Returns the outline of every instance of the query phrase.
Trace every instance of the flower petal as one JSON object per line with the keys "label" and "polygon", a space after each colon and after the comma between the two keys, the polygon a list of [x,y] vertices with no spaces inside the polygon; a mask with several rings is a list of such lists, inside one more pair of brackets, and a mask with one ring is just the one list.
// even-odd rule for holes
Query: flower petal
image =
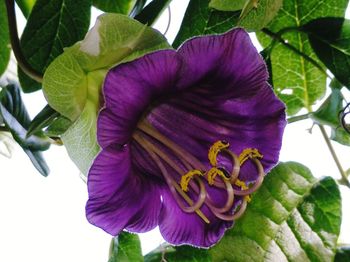
{"label": "flower petal", "polygon": [[[181,62],[175,50],[162,50],[144,56],[141,58],[118,66],[110,70],[106,77],[103,90],[105,101],[105,107],[109,109],[114,115],[113,120],[110,124],[115,126],[110,127],[102,121],[98,124],[99,133],[103,134],[106,128],[117,128],[119,130],[113,142],[121,145],[126,143],[129,139],[138,121],[150,105],[158,96],[162,96],[165,90],[170,90],[174,92],[176,87],[175,85],[179,70],[181,67]],[[106,146],[103,139],[99,139],[102,147]],[[112,142],[109,138],[107,145]],[[110,118],[112,116],[108,113]]]}
{"label": "flower petal", "polygon": [[88,184],[89,198],[86,208],[87,217],[89,222],[103,229],[107,232],[113,235],[117,235],[125,228],[130,231],[135,232],[143,232],[153,229],[158,223],[159,212],[161,208],[160,191],[160,186],[159,182],[141,175],[137,171],[132,169],[129,146],[125,146],[121,148],[109,147],[102,150],[95,160],[89,172],[88,179]]}
{"label": "flower petal", "polygon": [[186,213],[180,209],[169,190],[167,190],[162,192],[163,200],[163,205],[160,216],[159,223],[159,229],[164,239],[171,244],[176,245],[188,244],[199,247],[204,247],[208,248],[218,242],[222,237],[226,229],[232,226],[233,222],[226,222],[216,218],[205,205],[201,209],[211,223],[207,224],[195,213]]}

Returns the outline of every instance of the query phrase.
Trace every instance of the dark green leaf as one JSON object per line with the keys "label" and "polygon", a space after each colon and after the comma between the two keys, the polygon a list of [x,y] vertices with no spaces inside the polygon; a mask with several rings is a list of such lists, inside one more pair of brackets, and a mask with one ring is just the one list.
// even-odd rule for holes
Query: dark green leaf
{"label": "dark green leaf", "polygon": [[22,12],[25,17],[28,18],[28,16],[29,16],[34,5],[36,1],[37,0],[16,0],[17,5],[18,5]]}
{"label": "dark green leaf", "polygon": [[161,246],[155,250],[145,256],[145,262],[161,262],[159,261],[175,262],[179,261],[184,262],[211,262],[212,260],[209,254],[208,250],[195,248],[188,246],[170,247],[172,246]]}
{"label": "dark green leaf", "polygon": [[338,248],[336,254],[334,262],[349,262],[350,260],[350,247],[340,247],[342,248]]}
{"label": "dark green leaf", "polygon": [[179,31],[174,41],[173,46],[175,48],[179,47],[184,41],[194,36],[212,34],[217,33],[221,33],[225,32],[234,27],[237,23],[240,12],[227,12],[217,11],[212,9],[208,7],[209,1],[207,0],[191,0],[186,11],[186,12]]}
{"label": "dark green leaf", "polygon": [[93,0],[93,5],[101,10],[105,12],[119,13],[124,14],[129,14],[133,7],[135,0]]}
{"label": "dark green leaf", "polygon": [[29,137],[34,134],[42,131],[43,128],[46,127],[52,123],[56,118],[60,116],[60,114],[53,109],[48,105],[46,105],[31,122],[27,132],[27,137]]}
{"label": "dark green leaf", "polygon": [[15,85],[9,85],[1,89],[0,96],[0,113],[4,121],[5,125],[10,131],[13,137],[16,141],[23,149],[29,157],[34,165],[42,175],[47,176],[49,172],[47,165],[40,152],[40,151],[48,149],[50,145],[48,138],[36,136],[31,136],[30,138],[26,138],[27,130],[31,122],[29,116],[22,100],[20,92],[20,88]]}
{"label": "dark green leaf", "polygon": [[313,20],[302,27],[303,30],[308,33],[310,42],[313,49],[319,58],[334,75],[339,81],[350,89],[350,20],[346,20],[342,18],[328,17],[326,18],[321,18]]}
{"label": "dark green leaf", "polygon": [[340,90],[338,89],[333,89],[331,94],[330,95],[315,113],[313,113],[312,118],[317,122],[323,125],[328,125],[335,128],[340,126],[339,118],[339,114],[340,112],[343,108],[343,97]]}
{"label": "dark green leaf", "polygon": [[46,177],[49,173],[50,171],[48,166],[41,152],[27,149],[24,149],[24,151],[28,156],[34,166],[40,173],[42,175]]}
{"label": "dark green leaf", "polygon": [[131,12],[130,11],[130,16],[133,17],[134,17],[140,13],[140,12],[143,8],[147,1],[148,0],[136,0],[136,2]]}
{"label": "dark green leaf", "polygon": [[[71,0],[37,0],[27,22],[27,23],[21,38],[21,44],[23,52],[28,61],[33,68],[39,72],[43,73],[54,58],[63,52],[63,48],[70,46],[84,37],[88,29],[90,21],[91,0],[83,0],[79,1]],[[41,85],[27,76],[19,69],[18,74],[24,92],[32,92],[41,88]]]}
{"label": "dark green leaf", "polygon": [[125,232],[121,232],[117,237],[113,238],[111,243],[110,250],[110,254],[108,262],[134,262],[143,261],[143,257],[141,252],[141,248],[140,241],[138,235]]}
{"label": "dark green leaf", "polygon": [[332,178],[328,177],[318,181],[313,177],[307,168],[299,164],[291,163],[281,163],[268,174],[261,188],[252,196],[252,200],[245,213],[235,224],[232,230],[227,231],[223,239],[209,251],[214,261],[233,261],[237,262],[254,261],[294,261],[298,262],[313,261],[332,261],[335,255],[336,245],[341,223],[341,202],[340,193],[336,183]]}
{"label": "dark green leaf", "polygon": [[65,133],[72,124],[72,123],[69,119],[65,117],[60,115],[60,116],[53,120],[49,125],[44,131],[44,134],[50,137],[58,137]]}
{"label": "dark green leaf", "polygon": [[0,76],[3,74],[7,67],[10,57],[10,42],[8,26],[7,15],[5,3],[5,1],[0,1]]}
{"label": "dark green leaf", "polygon": [[[285,46],[279,43],[274,48],[271,55],[274,89],[277,94],[287,105],[287,111],[289,115],[296,115],[303,107],[312,112],[312,107],[318,99],[324,95],[326,86],[326,76],[314,65],[307,60]],[[310,0],[306,1],[296,0],[285,0],[281,9],[268,27],[269,30],[276,33],[283,29],[288,28],[299,27],[316,18],[323,17],[326,13],[328,16],[343,17],[348,4],[348,0]],[[288,41],[289,45],[293,46],[299,51],[312,58],[322,65],[313,51],[306,34],[295,31],[290,31],[281,36]],[[258,33],[259,39],[264,47],[268,47],[271,42],[272,38],[261,33]]]}
{"label": "dark green leaf", "polygon": [[152,25],[157,19],[163,11],[168,5],[171,1],[172,0],[154,0],[144,8],[139,14],[135,16],[135,19],[144,24]]}

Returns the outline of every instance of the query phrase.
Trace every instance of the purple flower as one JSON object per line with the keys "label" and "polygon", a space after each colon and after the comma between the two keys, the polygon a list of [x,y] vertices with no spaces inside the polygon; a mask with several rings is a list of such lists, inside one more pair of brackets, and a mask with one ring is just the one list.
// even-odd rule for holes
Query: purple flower
{"label": "purple flower", "polygon": [[208,247],[216,243],[239,216],[243,214],[251,193],[261,185],[264,175],[277,163],[285,124],[285,107],[266,82],[268,75],[264,62],[252,44],[247,33],[241,29],[235,29],[225,34],[193,38],[185,43],[177,50],[162,50],[144,56],[136,60],[116,66],[106,76],[103,89],[105,104],[98,117],[98,141],[102,149],[89,171],[88,180],[89,199],[86,208],[89,222],[116,236],[124,229],[131,232],[147,232],[158,225],[165,240],[174,245],[188,244],[200,247]]}

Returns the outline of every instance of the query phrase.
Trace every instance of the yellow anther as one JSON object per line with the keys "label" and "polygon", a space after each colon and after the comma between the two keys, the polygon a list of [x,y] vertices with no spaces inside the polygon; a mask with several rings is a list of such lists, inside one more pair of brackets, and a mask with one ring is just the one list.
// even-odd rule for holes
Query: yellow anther
{"label": "yellow anther", "polygon": [[216,141],[210,148],[208,154],[208,158],[212,166],[217,166],[217,155],[220,151],[221,150],[229,147],[229,143],[228,142],[219,140],[220,141]]}
{"label": "yellow anther", "polygon": [[239,161],[240,165],[243,165],[244,162],[250,158],[263,158],[263,155],[257,150],[259,149],[253,148],[247,148],[242,151],[242,152],[239,156]]}
{"label": "yellow anther", "polygon": [[[241,190],[245,190],[249,189],[245,182],[238,179],[235,181],[235,185],[239,186],[240,188],[241,186]],[[245,197],[244,195],[244,199],[248,202],[252,201],[251,200],[251,199],[250,195],[246,195]]]}
{"label": "yellow anther", "polygon": [[221,170],[215,167],[212,167],[207,173],[207,177],[209,185],[213,185],[214,183],[215,177],[218,175],[222,177],[223,179],[228,180],[229,178],[225,176],[225,173]]}
{"label": "yellow anther", "polygon": [[181,188],[184,192],[186,192],[190,189],[188,189],[188,185],[190,181],[195,175],[202,176],[204,175],[202,171],[198,170],[195,169],[188,172],[184,175],[181,178],[180,184]]}

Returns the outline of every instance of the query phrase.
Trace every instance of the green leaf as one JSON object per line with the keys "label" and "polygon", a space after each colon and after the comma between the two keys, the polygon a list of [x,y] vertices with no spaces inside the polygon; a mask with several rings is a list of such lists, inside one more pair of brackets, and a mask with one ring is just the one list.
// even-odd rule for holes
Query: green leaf
{"label": "green leaf", "polygon": [[332,89],[332,91],[328,98],[327,98],[316,112],[312,114],[312,118],[317,122],[320,124],[324,125],[328,125],[335,128],[340,126],[339,118],[339,114],[340,112],[343,108],[343,97],[341,91],[338,89]]}
{"label": "green leaf", "polygon": [[46,136],[53,137],[59,137],[68,130],[69,127],[73,124],[70,120],[65,117],[60,115],[60,116],[54,119],[44,131],[44,133]]}
{"label": "green leaf", "polygon": [[43,128],[46,127],[52,123],[54,119],[58,117],[59,113],[57,112],[48,105],[46,105],[35,117],[31,122],[28,129],[27,134],[26,136],[29,137],[34,134],[42,131]]}
{"label": "green leaf", "polygon": [[160,261],[175,262],[179,261],[184,262],[211,262],[212,260],[209,254],[208,250],[195,248],[188,246],[180,246],[176,247],[166,246],[161,246],[155,250],[145,256],[145,262],[158,262]]}
{"label": "green leaf", "polygon": [[194,36],[205,35],[209,34],[222,33],[227,31],[234,27],[237,23],[240,12],[227,12],[217,11],[212,9],[208,7],[209,1],[207,0],[191,0],[188,6],[183,20],[179,31],[173,43],[173,47],[176,48],[180,46],[184,41]]}
{"label": "green leaf", "polygon": [[12,135],[15,140],[22,148],[31,160],[33,164],[42,175],[47,176],[49,172],[47,165],[40,151],[48,149],[50,145],[48,138],[36,136],[26,137],[28,127],[31,122],[29,116],[22,100],[19,87],[15,85],[9,85],[1,89],[0,96],[0,113],[4,121],[5,125],[10,131]]}
{"label": "green leaf", "polygon": [[350,247],[340,247],[342,248],[338,248],[336,254],[334,262],[349,262],[350,260]]}
{"label": "green leaf", "polygon": [[0,76],[3,74],[7,67],[10,57],[10,49],[11,51],[10,44],[9,32],[8,28],[7,13],[5,3],[5,1],[0,1]]}
{"label": "green leaf", "polygon": [[168,6],[171,1],[172,0],[154,0],[146,6],[136,17],[135,15],[135,19],[144,24],[152,25],[162,13],[164,9]]}
{"label": "green leaf", "polygon": [[16,0],[17,5],[18,5],[22,12],[25,17],[28,18],[31,12],[33,7],[35,4],[36,0]]}
{"label": "green leaf", "polygon": [[135,0],[93,0],[93,5],[99,9],[105,12],[117,13],[124,14],[129,14],[133,7],[135,3]]}
{"label": "green leaf", "polygon": [[[79,1],[71,0],[37,0],[29,17],[21,38],[21,46],[25,57],[33,68],[39,72],[44,73],[49,64],[59,55],[63,52],[63,48],[70,46],[84,37],[88,29],[90,21],[91,0],[83,0]],[[32,92],[41,88],[41,85],[27,76],[23,71],[18,70],[19,79],[24,92]]]}
{"label": "green leaf", "polygon": [[311,45],[318,57],[340,82],[349,88],[350,90],[350,21],[343,18],[328,17],[326,18],[321,18],[313,20],[303,26],[302,29],[308,33]]}
{"label": "green leaf", "polygon": [[280,164],[269,173],[258,192],[253,195],[252,200],[243,216],[237,221],[232,229],[227,231],[223,239],[209,251],[214,261],[303,261],[332,261],[335,255],[337,238],[340,230],[341,218],[341,202],[340,193],[336,183],[332,178],[328,177],[318,181],[313,177],[308,169],[300,164],[290,162]]}
{"label": "green leaf", "polygon": [[243,8],[248,0],[211,0],[208,7],[216,9],[220,11],[237,11],[243,9]]}
{"label": "green leaf", "polygon": [[340,127],[332,128],[331,132],[331,136],[330,138],[335,141],[341,144],[346,146],[350,146],[350,134],[346,132],[343,128],[339,126]]}
{"label": "green leaf", "polygon": [[62,115],[74,123],[62,137],[64,143],[71,158],[82,172],[86,174],[91,164],[93,159],[99,150],[96,140],[96,116],[100,106],[99,102],[100,90],[103,80],[109,68],[123,62],[129,61],[155,50],[170,48],[164,37],[156,31],[134,20],[122,15],[116,14],[105,14],[98,18],[95,25],[86,36],[84,40],[66,49],[64,53],[52,62],[45,72],[43,83],[43,90],[50,106]]}
{"label": "green leaf", "polygon": [[[287,111],[289,115],[296,115],[303,107],[312,112],[312,107],[318,99],[324,95],[326,86],[326,76],[316,67],[308,61],[285,46],[279,43],[273,49],[271,55],[273,74],[274,89],[277,94],[287,105]],[[283,1],[283,6],[268,27],[269,30],[276,33],[283,29],[288,28],[299,27],[314,19],[325,15],[339,17],[343,17],[349,0],[309,0],[309,1],[295,0]],[[308,56],[320,63],[309,42],[307,35],[296,31],[288,31],[281,36],[298,50]],[[259,39],[265,48],[270,44],[272,39],[265,34],[259,33]]]}
{"label": "green leaf", "polygon": [[140,239],[139,239],[138,235],[125,232],[122,232],[116,237],[112,239],[110,249],[110,254],[108,262],[136,262],[140,261],[140,262],[144,261],[142,256],[141,249]]}
{"label": "green leaf", "polygon": [[247,4],[243,8],[238,25],[241,26],[250,31],[256,31],[261,29],[268,25],[270,21],[274,18],[281,7],[283,0],[248,0]]}

